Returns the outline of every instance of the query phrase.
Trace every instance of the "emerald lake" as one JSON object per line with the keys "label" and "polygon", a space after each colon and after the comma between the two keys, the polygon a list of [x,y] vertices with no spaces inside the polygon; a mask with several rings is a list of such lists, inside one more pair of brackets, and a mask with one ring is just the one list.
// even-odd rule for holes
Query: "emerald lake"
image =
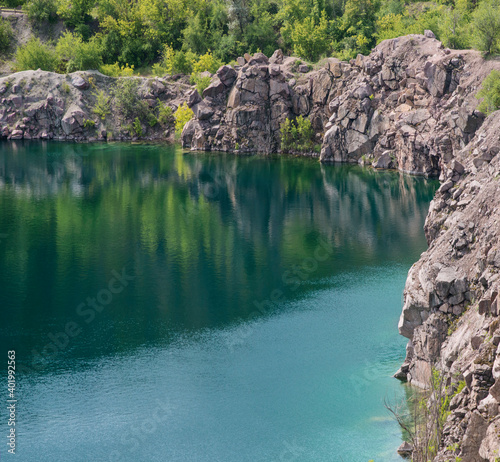
{"label": "emerald lake", "polygon": [[[0,143],[0,341],[6,365],[7,351],[15,350],[17,369],[17,457],[8,456],[5,440],[0,447],[0,460],[37,461],[298,462],[384,462],[401,461],[395,451],[402,441],[401,431],[384,407],[384,399],[401,403],[409,390],[392,377],[404,358],[406,340],[398,335],[397,327],[407,271],[427,247],[422,225],[438,182],[391,172],[346,165],[322,165],[315,159],[184,152],[177,146],[129,144]],[[7,366],[2,367],[2,439],[7,435]]]}

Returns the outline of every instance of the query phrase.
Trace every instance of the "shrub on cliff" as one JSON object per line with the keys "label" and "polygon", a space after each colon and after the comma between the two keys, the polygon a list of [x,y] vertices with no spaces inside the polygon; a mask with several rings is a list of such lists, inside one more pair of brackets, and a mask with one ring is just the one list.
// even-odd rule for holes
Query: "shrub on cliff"
{"label": "shrub on cliff", "polygon": [[0,53],[3,53],[9,50],[9,47],[13,36],[13,32],[10,23],[2,18],[0,18]]}
{"label": "shrub on cliff", "polygon": [[120,111],[124,118],[129,119],[136,117],[138,117],[142,120],[147,117],[149,110],[147,103],[139,97],[138,88],[138,80],[130,78],[126,78],[120,80],[116,85],[114,92],[115,103],[119,111]]}
{"label": "shrub on cliff", "polygon": [[313,140],[314,132],[310,120],[301,116],[300,116],[294,121],[287,118],[280,126],[281,134],[281,149],[283,152],[298,151],[311,151],[313,148]]}
{"label": "shrub on cliff", "polygon": [[46,71],[55,71],[59,62],[56,52],[51,48],[43,43],[37,38],[31,38],[25,45],[18,48],[15,57],[15,66],[17,71],[28,70],[35,70],[39,68]]}
{"label": "shrub on cliff", "polygon": [[193,62],[196,58],[196,56],[193,52],[175,51],[171,45],[165,45],[162,54],[161,61],[153,66],[153,73],[156,75],[161,76],[165,74],[190,74],[193,70]]}
{"label": "shrub on cliff", "polygon": [[180,135],[186,123],[191,120],[194,115],[193,111],[187,106],[187,103],[182,103],[178,108],[174,114],[175,122],[175,128],[176,134]]}
{"label": "shrub on cliff", "polygon": [[485,78],[483,82],[480,90],[476,96],[479,99],[483,99],[479,105],[478,110],[488,115],[497,110],[500,109],[500,72],[496,70],[492,70],[490,74]]}
{"label": "shrub on cliff", "polygon": [[105,64],[101,65],[100,70],[103,74],[113,77],[130,77],[134,75],[134,65],[130,66],[126,63],[127,64],[121,66],[117,61],[113,64]]}

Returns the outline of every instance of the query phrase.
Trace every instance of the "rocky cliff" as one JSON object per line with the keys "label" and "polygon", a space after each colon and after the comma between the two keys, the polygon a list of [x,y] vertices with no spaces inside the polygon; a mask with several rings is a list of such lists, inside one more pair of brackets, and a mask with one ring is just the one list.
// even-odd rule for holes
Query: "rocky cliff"
{"label": "rocky cliff", "polygon": [[194,94],[189,103],[196,117],[185,127],[182,140],[184,146],[196,150],[227,150],[278,152],[280,145],[280,124],[286,119],[301,115],[310,119],[322,152],[307,155],[319,155],[321,161],[356,162],[369,159],[379,168],[394,167],[413,174],[438,175],[443,165],[451,160],[456,152],[467,144],[483,121],[485,116],[475,110],[478,102],[474,96],[480,83],[493,67],[500,68],[500,63],[483,60],[478,52],[448,50],[430,34],[412,35],[384,41],[367,57],[360,55],[349,63],[330,58],[323,61],[310,72],[294,58],[285,58],[278,49],[269,59],[261,53],[241,59],[242,66],[221,68],[201,97]]}
{"label": "rocky cliff", "polygon": [[443,372],[447,385],[452,389],[462,380],[466,386],[452,398],[450,405],[451,413],[445,424],[440,454],[435,460],[444,462],[460,457],[463,462],[498,461],[500,456],[500,300],[498,296],[500,289],[500,155],[500,110],[487,118],[470,143],[456,153],[452,161],[444,165],[443,182],[431,204],[425,227],[429,248],[410,270],[405,289],[405,302],[399,325],[400,333],[409,338],[406,360],[398,375],[419,386],[426,387],[429,382],[432,366]]}
{"label": "rocky cliff", "polygon": [[[0,138],[15,139],[48,139],[78,141],[148,139],[146,140],[174,139],[173,118],[166,124],[156,123],[152,125],[143,121],[136,131],[131,127],[135,116],[127,117],[116,107],[114,95],[120,90],[117,86],[119,79],[106,76],[96,71],[80,72],[64,75],[39,70],[19,72],[0,78]],[[128,104],[142,103],[154,114],[159,103],[171,107],[174,111],[185,99],[185,94],[191,87],[183,82],[165,78],[143,78],[133,77],[138,87],[134,88],[136,101]],[[101,111],[97,112],[99,93],[101,97]]]}

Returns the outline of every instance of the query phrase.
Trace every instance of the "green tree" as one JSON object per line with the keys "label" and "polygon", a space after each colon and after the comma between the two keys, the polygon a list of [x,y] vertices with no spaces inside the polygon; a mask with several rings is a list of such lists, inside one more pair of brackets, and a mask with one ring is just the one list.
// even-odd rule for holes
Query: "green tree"
{"label": "green tree", "polygon": [[58,7],[57,12],[60,17],[64,20],[66,24],[72,27],[82,24],[91,19],[90,16],[90,12],[95,4],[95,0],[58,0]]}
{"label": "green tree", "polygon": [[139,117],[142,120],[147,118],[149,110],[147,103],[139,97],[138,79],[130,78],[123,78],[118,81],[114,90],[114,97],[116,106],[125,119],[131,119],[135,117]]}
{"label": "green tree", "polygon": [[328,22],[325,11],[323,11],[317,25],[312,17],[307,17],[302,21],[295,22],[291,36],[292,39],[294,52],[298,55],[306,59],[313,61],[317,61],[321,55],[327,52],[329,47],[328,32]]}
{"label": "green tree", "polygon": [[49,21],[54,21],[57,17],[57,8],[56,4],[54,0],[30,0],[26,3],[25,7],[29,19],[34,22]]}
{"label": "green tree", "polygon": [[440,38],[446,46],[456,49],[466,48],[469,42],[467,30],[468,20],[468,16],[461,10],[457,8],[449,8],[445,13],[439,26]]}
{"label": "green tree", "polygon": [[500,49],[500,0],[482,0],[476,9],[473,14],[472,29],[473,33],[472,40],[477,49],[484,52],[488,55],[498,52]]}

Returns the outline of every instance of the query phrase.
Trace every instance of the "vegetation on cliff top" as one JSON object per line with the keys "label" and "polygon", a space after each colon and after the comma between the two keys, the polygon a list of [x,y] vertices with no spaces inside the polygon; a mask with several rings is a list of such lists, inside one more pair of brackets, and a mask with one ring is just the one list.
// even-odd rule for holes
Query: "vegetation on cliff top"
{"label": "vegetation on cliff top", "polygon": [[[71,33],[64,34],[53,48],[61,58],[52,69],[61,72],[96,68],[116,74],[124,66],[146,69],[155,64],[155,73],[191,73],[201,57],[210,55],[216,63],[228,62],[245,53],[261,51],[268,55],[279,47],[287,54],[294,54],[314,62],[322,57],[334,55],[344,59],[355,57],[357,53],[368,54],[371,48],[382,40],[410,33],[420,33],[429,28],[448,46],[454,48],[475,47],[489,54],[500,52],[500,0],[444,0],[421,2],[411,2],[407,0],[175,0],[22,0],[1,0],[5,6],[22,5],[32,21],[40,29],[47,28],[50,21],[61,19]],[[3,20],[0,24],[0,51],[8,48],[10,30]],[[36,51],[33,43],[29,43],[30,53],[41,54],[41,45]],[[19,69],[26,68],[26,61],[16,63]]]}

